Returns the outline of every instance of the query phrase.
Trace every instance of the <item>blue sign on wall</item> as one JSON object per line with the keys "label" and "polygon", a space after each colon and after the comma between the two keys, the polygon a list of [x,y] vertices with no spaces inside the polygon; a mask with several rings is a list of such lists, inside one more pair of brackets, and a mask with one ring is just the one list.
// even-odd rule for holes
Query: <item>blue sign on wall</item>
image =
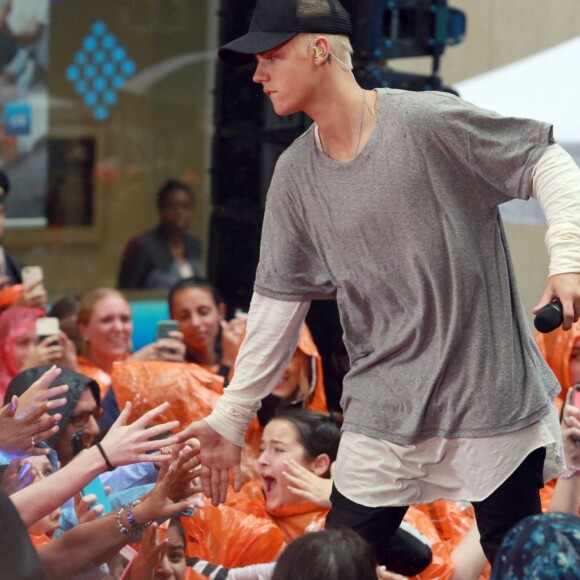
{"label": "blue sign on wall", "polygon": [[103,21],[96,21],[91,28],[91,32],[84,39],[81,47],[74,57],[66,72],[67,78],[73,85],[78,95],[82,98],[84,103],[92,112],[95,119],[102,122],[108,118],[110,109],[115,105],[118,99],[118,91],[125,83],[127,79],[136,73],[136,64],[128,55],[126,50],[118,41],[114,34],[110,32]]}
{"label": "blue sign on wall", "polygon": [[31,131],[32,115],[32,109],[29,103],[7,102],[4,107],[4,122],[6,135],[29,135]]}

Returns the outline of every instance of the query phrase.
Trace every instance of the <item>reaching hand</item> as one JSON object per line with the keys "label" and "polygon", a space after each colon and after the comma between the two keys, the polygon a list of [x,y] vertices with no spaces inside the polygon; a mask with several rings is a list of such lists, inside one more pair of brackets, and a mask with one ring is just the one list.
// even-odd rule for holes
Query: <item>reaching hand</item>
{"label": "reaching hand", "polygon": [[330,496],[332,491],[332,479],[325,479],[318,476],[293,460],[285,462],[287,469],[283,474],[289,482],[287,488],[295,495],[324,508],[331,508]]}
{"label": "reaching hand", "polygon": [[153,580],[155,576],[155,572],[156,568],[164,558],[168,543],[167,539],[159,542],[157,530],[159,528],[155,522],[144,531],[141,541],[141,547],[136,557],[133,559],[129,573],[128,580]]}
{"label": "reaching hand", "polygon": [[3,488],[7,495],[10,495],[30,485],[36,479],[36,470],[28,463],[24,463],[21,468],[20,459],[14,459],[9,464],[5,470],[1,480],[0,486]]}
{"label": "reaching hand", "polygon": [[99,517],[104,510],[104,506],[101,504],[97,504],[97,496],[94,494],[90,494],[83,496],[78,492],[74,497],[74,507],[78,522],[80,524],[92,521]]}
{"label": "reaching hand", "polygon": [[230,480],[230,471],[232,469],[234,490],[239,491],[242,485],[242,479],[240,465],[242,448],[221,437],[206,421],[202,420],[191,424],[178,435],[181,441],[193,437],[199,440],[201,447],[201,483],[204,494],[211,499],[213,505],[216,506],[225,501]]}
{"label": "reaching hand", "polygon": [[49,454],[49,449],[37,447],[34,445],[51,437],[59,430],[57,423],[63,418],[59,413],[52,416],[47,415],[46,411],[49,407],[51,400],[45,403],[36,409],[19,412],[19,400],[15,395],[10,404],[4,407],[0,413],[0,450],[13,458],[21,458],[33,455],[45,455]]}
{"label": "reaching hand", "polygon": [[194,482],[200,470],[192,467],[197,461],[198,451],[186,445],[172,462],[164,462],[161,466],[156,484],[152,491],[143,499],[142,503],[135,507],[134,513],[139,524],[164,517],[174,517],[186,509],[192,509],[191,497],[200,491]]}
{"label": "reaching hand", "polygon": [[129,401],[101,443],[110,462],[114,467],[145,461],[167,461],[171,459],[171,455],[167,453],[163,454],[150,455],[149,453],[174,444],[179,440],[177,436],[172,436],[165,439],[149,440],[152,438],[161,435],[179,427],[179,421],[172,421],[151,427],[147,426],[169,408],[170,404],[166,402],[147,412],[133,423],[127,426],[132,407]]}
{"label": "reaching hand", "polygon": [[40,408],[49,409],[54,409],[62,406],[66,404],[67,398],[57,398],[67,392],[69,388],[67,384],[49,388],[53,381],[61,374],[61,370],[54,365],[48,370],[23,393],[18,399],[18,417],[29,414],[35,414]]}
{"label": "reaching hand", "polygon": [[567,467],[576,467],[580,468],[580,409],[570,404],[570,398],[574,390],[570,388],[564,408],[561,426],[565,459]]}

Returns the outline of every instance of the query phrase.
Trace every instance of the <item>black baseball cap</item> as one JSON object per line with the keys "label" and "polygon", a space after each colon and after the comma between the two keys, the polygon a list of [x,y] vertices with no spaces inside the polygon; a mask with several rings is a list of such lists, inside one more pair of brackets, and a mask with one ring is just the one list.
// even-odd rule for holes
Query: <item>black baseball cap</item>
{"label": "black baseball cap", "polygon": [[219,48],[218,53],[220,59],[226,64],[233,66],[240,66],[248,64],[254,60],[254,55],[266,52],[283,44],[291,39],[299,33],[316,33],[342,35],[349,36],[351,32],[351,24],[349,14],[338,0],[258,0],[254,12],[248,33],[241,37]]}

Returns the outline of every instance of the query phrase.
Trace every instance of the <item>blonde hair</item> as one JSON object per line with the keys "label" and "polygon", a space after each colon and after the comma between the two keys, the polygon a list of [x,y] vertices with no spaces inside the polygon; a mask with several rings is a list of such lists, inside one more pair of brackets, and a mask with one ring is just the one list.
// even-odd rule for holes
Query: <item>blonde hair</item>
{"label": "blonde hair", "polygon": [[328,40],[331,52],[340,67],[345,70],[353,70],[352,58],[353,50],[349,38],[344,35],[338,35],[307,33],[299,33],[296,38],[296,42],[299,49],[308,50],[312,50],[312,43],[317,37],[324,36]]}
{"label": "blonde hair", "polygon": [[[101,287],[88,292],[81,299],[79,303],[79,309],[77,317],[77,327],[80,331],[82,325],[87,326],[89,322],[95,306],[103,298],[110,296],[118,296],[126,301],[126,299],[121,292],[113,288],[107,288]],[[86,354],[87,348],[86,342],[82,339],[82,354]]]}

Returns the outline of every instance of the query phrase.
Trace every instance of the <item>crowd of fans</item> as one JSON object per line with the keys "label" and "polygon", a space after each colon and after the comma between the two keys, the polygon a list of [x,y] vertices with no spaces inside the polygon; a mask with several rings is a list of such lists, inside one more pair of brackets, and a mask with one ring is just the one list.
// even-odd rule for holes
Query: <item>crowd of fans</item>
{"label": "crowd of fans", "polygon": [[[492,573],[483,553],[471,504],[443,501],[411,507],[391,543],[384,562],[375,562],[370,547],[348,529],[323,530],[330,503],[333,467],[340,439],[340,413],[329,413],[321,357],[307,325],[303,326],[297,349],[274,392],[262,401],[262,408],[247,433],[242,466],[244,484],[240,492],[230,491],[226,503],[215,507],[200,493],[200,445],[179,435],[184,427],[208,414],[235,371],[236,354],[245,332],[245,318],[226,319],[227,308],[218,290],[200,276],[199,247],[187,234],[193,193],[188,186],[170,180],[159,193],[160,225],[155,231],[130,241],[121,265],[120,287],[166,287],[170,317],[177,322],[176,330],[136,351],[132,347],[132,308],[120,289],[96,288],[79,297],[70,296],[48,306],[46,288],[24,288],[16,260],[1,248],[4,290],[0,291],[0,393],[4,399],[0,415],[0,536],[1,563],[9,578],[203,578],[288,579],[391,578],[452,579],[506,578],[520,570],[548,569],[557,564],[577,573],[580,566],[580,410],[573,402],[574,385],[580,382],[580,321],[569,333],[561,330],[537,337],[538,346],[562,385],[562,393],[554,403],[560,412],[566,464],[571,469],[541,490],[544,514],[523,522],[507,536]],[[50,315],[60,319],[60,330],[51,336],[38,337],[36,320]],[[1,206],[10,184],[0,175]],[[533,530],[543,529],[541,547]],[[138,268],[132,271],[134,253],[139,256]],[[103,488],[106,500],[93,491]]]}

